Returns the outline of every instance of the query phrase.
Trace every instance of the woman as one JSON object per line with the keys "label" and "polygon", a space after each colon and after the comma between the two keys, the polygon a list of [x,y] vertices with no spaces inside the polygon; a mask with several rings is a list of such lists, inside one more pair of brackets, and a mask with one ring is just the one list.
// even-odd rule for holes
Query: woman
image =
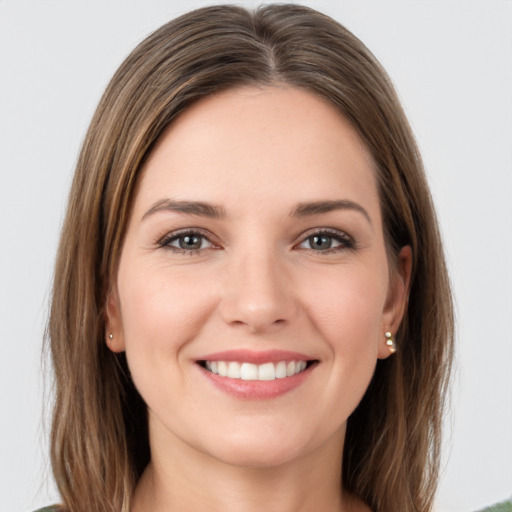
{"label": "woman", "polygon": [[453,318],[450,291],[435,214],[413,136],[386,73],[360,41],[333,20],[303,6],[266,6],[252,13],[236,7],[212,7],[194,11],[163,26],[136,48],[115,74],[96,111],[79,158],[57,259],[49,331],[57,387],[52,436],[52,465],[65,510],[253,510],[430,511],[438,476],[441,417],[452,355]]}

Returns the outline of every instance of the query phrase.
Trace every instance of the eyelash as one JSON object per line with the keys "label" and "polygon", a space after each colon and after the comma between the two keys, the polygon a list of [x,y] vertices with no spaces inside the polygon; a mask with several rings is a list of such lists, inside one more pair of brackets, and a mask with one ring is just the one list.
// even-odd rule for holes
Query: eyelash
{"label": "eyelash", "polygon": [[[215,243],[211,241],[208,235],[199,229],[188,229],[171,233],[165,236],[157,242],[158,247],[163,248],[177,254],[183,254],[192,256],[196,255],[205,250],[220,248]],[[300,243],[295,246],[296,247],[301,245],[314,237],[318,237],[325,236],[340,244],[340,245],[324,250],[316,250],[310,247],[305,249],[323,255],[335,253],[342,251],[351,250],[353,251],[357,249],[356,243],[352,237],[341,231],[328,228],[322,228],[306,234]],[[209,242],[211,246],[206,248],[190,249],[185,249],[177,247],[171,245],[172,242],[179,241],[180,237],[191,236],[198,237]]]}
{"label": "eyelash", "polygon": [[199,229],[188,229],[170,233],[162,238],[157,243],[158,246],[165,249],[177,254],[184,254],[192,256],[199,254],[202,251],[206,249],[201,248],[192,250],[193,249],[185,249],[169,245],[173,242],[177,241],[181,238],[187,236],[195,236],[207,241],[214,247],[208,247],[207,249],[215,248],[217,246],[210,239],[208,235]]}
{"label": "eyelash", "polygon": [[318,229],[306,234],[303,238],[299,245],[301,245],[314,237],[326,236],[339,243],[341,245],[331,248],[331,247],[325,250],[317,250],[310,248],[305,250],[309,250],[319,254],[330,254],[348,250],[356,250],[357,246],[355,240],[350,236],[344,232],[328,228],[321,229]]}

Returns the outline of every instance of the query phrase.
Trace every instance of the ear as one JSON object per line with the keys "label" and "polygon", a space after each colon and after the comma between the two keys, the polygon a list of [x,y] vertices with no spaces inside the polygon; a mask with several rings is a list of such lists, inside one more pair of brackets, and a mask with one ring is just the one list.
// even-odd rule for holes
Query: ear
{"label": "ear", "polygon": [[410,246],[405,246],[401,250],[398,256],[396,267],[391,278],[385,306],[383,313],[382,330],[382,339],[379,343],[378,356],[381,359],[385,359],[392,353],[386,343],[385,333],[390,332],[395,336],[402,320],[407,307],[412,267],[412,250]]}
{"label": "ear", "polygon": [[108,348],[112,351],[118,353],[125,350],[125,346],[123,328],[120,306],[117,291],[112,288],[108,293],[107,297],[106,312],[107,313],[105,338]]}

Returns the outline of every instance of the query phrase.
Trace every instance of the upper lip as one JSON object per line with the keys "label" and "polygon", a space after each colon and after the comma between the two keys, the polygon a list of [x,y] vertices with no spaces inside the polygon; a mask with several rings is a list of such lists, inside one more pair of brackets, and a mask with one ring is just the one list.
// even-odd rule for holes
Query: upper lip
{"label": "upper lip", "polygon": [[208,354],[196,360],[201,361],[229,361],[246,362],[254,364],[262,364],[270,362],[289,361],[310,361],[316,359],[301,353],[291,351],[279,350],[272,350],[258,351],[243,349],[234,349]]}

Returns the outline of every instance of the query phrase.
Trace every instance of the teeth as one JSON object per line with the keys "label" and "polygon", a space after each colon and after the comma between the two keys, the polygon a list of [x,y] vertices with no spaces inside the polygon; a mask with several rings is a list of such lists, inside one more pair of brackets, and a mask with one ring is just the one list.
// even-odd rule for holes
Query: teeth
{"label": "teeth", "polygon": [[263,380],[267,381],[272,380],[274,380],[276,377],[275,367],[273,363],[266,363],[258,366],[258,380],[262,381]]}
{"label": "teeth", "polygon": [[275,377],[278,378],[285,378],[287,375],[287,370],[286,372],[287,365],[285,361],[281,361],[276,364],[275,369]]}
{"label": "teeth", "polygon": [[228,365],[227,375],[229,378],[233,378],[240,379],[241,377],[241,368],[239,363],[235,362],[229,362]]}
{"label": "teeth", "polygon": [[227,375],[227,363],[223,361],[218,361],[217,366],[218,370],[218,374],[223,377],[226,377]]}
{"label": "teeth", "polygon": [[258,380],[258,366],[254,364],[247,363],[243,363],[241,366],[241,379],[244,380]]}
{"label": "teeth", "polygon": [[262,381],[267,381],[289,377],[304,371],[307,365],[306,361],[280,361],[276,363],[267,363],[259,365],[244,362],[243,363],[232,361],[206,361],[205,364],[206,369],[222,377],[253,381],[257,380]]}

